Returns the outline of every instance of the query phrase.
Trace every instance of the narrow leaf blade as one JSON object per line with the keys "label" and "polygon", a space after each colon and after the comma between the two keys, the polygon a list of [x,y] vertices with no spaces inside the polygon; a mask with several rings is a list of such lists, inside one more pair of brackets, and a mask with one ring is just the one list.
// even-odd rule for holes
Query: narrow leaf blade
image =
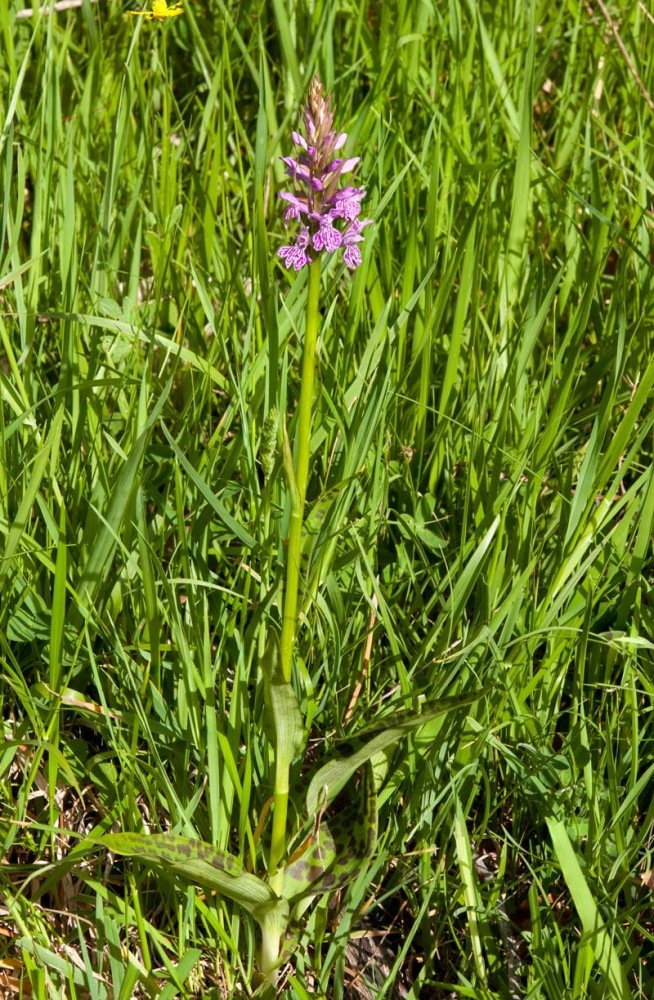
{"label": "narrow leaf blade", "polygon": [[628,1000],[631,994],[617,950],[602,918],[583,872],[576,853],[563,822],[553,818],[547,818],[547,823],[552,841],[564,878],[598,964],[607,979],[611,997],[617,1000]]}

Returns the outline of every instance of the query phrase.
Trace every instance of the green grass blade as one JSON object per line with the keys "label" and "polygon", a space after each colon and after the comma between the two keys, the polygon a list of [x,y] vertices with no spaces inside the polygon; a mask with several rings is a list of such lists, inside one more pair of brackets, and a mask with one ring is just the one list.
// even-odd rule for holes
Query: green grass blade
{"label": "green grass blade", "polygon": [[597,906],[563,821],[549,817],[547,823],[553,846],[574,905],[581,920],[584,934],[605,977],[610,996],[615,1000],[630,1000],[631,994],[620,959],[619,954]]}

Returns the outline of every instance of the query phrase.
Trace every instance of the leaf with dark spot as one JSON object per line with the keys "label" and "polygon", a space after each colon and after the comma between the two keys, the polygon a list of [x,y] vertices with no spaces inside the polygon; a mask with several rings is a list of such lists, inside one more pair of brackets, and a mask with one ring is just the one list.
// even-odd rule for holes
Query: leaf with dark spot
{"label": "leaf with dark spot", "polygon": [[285,905],[267,884],[255,875],[246,872],[240,859],[199,840],[166,834],[155,834],[149,835],[125,832],[106,835],[97,841],[98,846],[104,847],[111,851],[158,865],[170,872],[180,875],[207,890],[214,890],[237,903],[258,920],[277,905]]}
{"label": "leaf with dark spot", "polygon": [[292,859],[285,869],[284,893],[291,903],[316,895],[331,891],[348,883],[358,875],[364,863],[374,852],[377,835],[377,815],[376,796],[371,764],[367,763],[355,799],[343,808],[323,815],[314,832]]}

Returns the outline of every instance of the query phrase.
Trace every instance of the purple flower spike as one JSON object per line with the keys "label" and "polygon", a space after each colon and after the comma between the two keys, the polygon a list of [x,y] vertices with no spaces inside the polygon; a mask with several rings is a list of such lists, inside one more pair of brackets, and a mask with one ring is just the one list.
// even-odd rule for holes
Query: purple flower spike
{"label": "purple flower spike", "polygon": [[342,247],[344,263],[353,270],[363,262],[358,244],[363,241],[362,230],[373,221],[360,218],[361,203],[366,193],[365,188],[349,186],[339,188],[342,175],[351,171],[358,165],[360,157],[342,158],[333,155],[347,143],[347,134],[333,131],[333,114],[330,108],[330,98],[324,95],[323,87],[317,77],[312,81],[303,118],[306,137],[296,130],[290,135],[298,152],[296,157],[282,157],[288,175],[294,183],[297,192],[281,191],[278,195],[288,203],[284,217],[285,223],[300,220],[301,229],[295,243],[280,248],[278,255],[288,267],[297,270],[313,262],[309,249],[316,254],[333,253]]}

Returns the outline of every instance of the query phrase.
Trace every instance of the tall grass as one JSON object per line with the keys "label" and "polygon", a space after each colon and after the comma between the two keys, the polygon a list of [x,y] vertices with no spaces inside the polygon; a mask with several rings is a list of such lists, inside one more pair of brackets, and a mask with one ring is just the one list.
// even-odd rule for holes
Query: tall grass
{"label": "tall grass", "polygon": [[235,996],[250,987],[256,931],[228,902],[145,866],[81,853],[84,837],[114,830],[167,830],[212,841],[262,872],[273,780],[258,659],[260,630],[279,625],[282,564],[290,507],[279,453],[267,478],[260,465],[260,436],[271,409],[292,413],[297,394],[307,276],[284,273],[274,255],[283,238],[280,165],[312,74],[320,72],[363,159],[359,172],[376,225],[368,230],[363,265],[352,279],[338,263],[323,269],[323,310],[297,647],[298,693],[318,758],[441,698],[483,687],[484,699],[427,724],[375,761],[382,833],[376,857],[347,890],[319,905],[302,929],[284,978],[291,997],[373,995],[649,999],[654,989],[651,909],[654,758],[652,751],[654,420],[651,97],[654,93],[654,20],[645,5],[449,0],[190,3],[181,17],[160,24],[125,18],[121,2],[84,3],[78,9],[17,20],[18,4],[0,4],[0,538],[0,686],[4,739],[0,754],[0,986],[18,996],[95,998]]}

